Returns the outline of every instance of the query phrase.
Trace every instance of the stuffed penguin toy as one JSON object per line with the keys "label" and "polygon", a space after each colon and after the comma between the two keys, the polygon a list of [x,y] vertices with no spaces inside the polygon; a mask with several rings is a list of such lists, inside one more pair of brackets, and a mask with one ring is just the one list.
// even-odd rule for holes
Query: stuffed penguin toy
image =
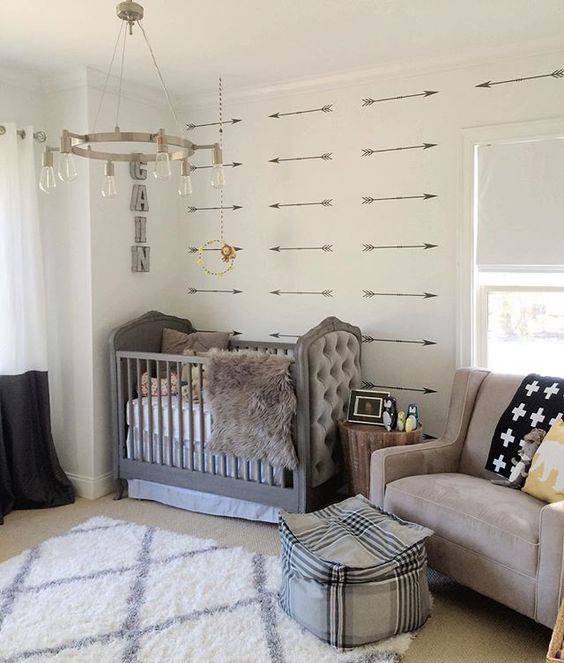
{"label": "stuffed penguin toy", "polygon": [[384,403],[383,421],[386,431],[391,431],[395,430],[397,422],[397,404],[395,398],[390,397],[385,400]]}
{"label": "stuffed penguin toy", "polygon": [[409,404],[407,411],[407,418],[405,424],[405,431],[410,432],[414,431],[418,427],[419,421],[419,415],[418,408],[417,404]]}

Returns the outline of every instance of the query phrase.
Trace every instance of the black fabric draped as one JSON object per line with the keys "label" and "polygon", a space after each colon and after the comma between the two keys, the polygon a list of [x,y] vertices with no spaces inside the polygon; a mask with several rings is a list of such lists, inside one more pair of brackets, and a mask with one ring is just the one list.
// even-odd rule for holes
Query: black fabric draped
{"label": "black fabric draped", "polygon": [[51,434],[48,375],[42,371],[30,371],[19,375],[0,376],[0,520],[13,509],[30,509],[56,506],[72,503],[75,499],[72,485],[60,466]]}

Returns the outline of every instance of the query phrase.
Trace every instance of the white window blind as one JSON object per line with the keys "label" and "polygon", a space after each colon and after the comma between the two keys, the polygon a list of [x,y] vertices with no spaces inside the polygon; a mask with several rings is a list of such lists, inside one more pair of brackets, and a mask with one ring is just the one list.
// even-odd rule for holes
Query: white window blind
{"label": "white window blind", "polygon": [[539,140],[515,143],[484,145],[477,148],[477,175],[478,179],[477,200],[478,221],[477,236],[477,266],[482,271],[529,267],[545,268],[559,266],[564,270],[564,137]]}

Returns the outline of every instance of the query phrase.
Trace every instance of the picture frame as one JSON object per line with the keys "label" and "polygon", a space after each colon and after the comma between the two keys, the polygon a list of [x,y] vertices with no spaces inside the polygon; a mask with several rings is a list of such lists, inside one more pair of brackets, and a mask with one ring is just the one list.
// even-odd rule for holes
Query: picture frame
{"label": "picture frame", "polygon": [[348,422],[365,424],[379,426],[383,426],[384,401],[390,396],[391,392],[367,389],[352,389],[350,396],[347,417]]}

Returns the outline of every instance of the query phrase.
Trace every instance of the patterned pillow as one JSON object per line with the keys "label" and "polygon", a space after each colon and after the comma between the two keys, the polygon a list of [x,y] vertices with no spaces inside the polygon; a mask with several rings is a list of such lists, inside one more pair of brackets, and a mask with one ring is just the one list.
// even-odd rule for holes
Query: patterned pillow
{"label": "patterned pillow", "polygon": [[554,423],[535,454],[523,490],[527,493],[538,499],[551,503],[564,500],[564,422],[560,419]]}
{"label": "patterned pillow", "polygon": [[[149,376],[147,372],[143,372],[141,380],[141,393],[142,397],[147,397],[149,394]],[[176,395],[178,392],[177,373],[171,373],[170,378],[171,390],[170,395]],[[157,378],[150,378],[151,390],[151,396],[158,396],[159,392]],[[169,395],[168,386],[168,380],[165,378],[161,378],[161,396],[164,397]]]}

